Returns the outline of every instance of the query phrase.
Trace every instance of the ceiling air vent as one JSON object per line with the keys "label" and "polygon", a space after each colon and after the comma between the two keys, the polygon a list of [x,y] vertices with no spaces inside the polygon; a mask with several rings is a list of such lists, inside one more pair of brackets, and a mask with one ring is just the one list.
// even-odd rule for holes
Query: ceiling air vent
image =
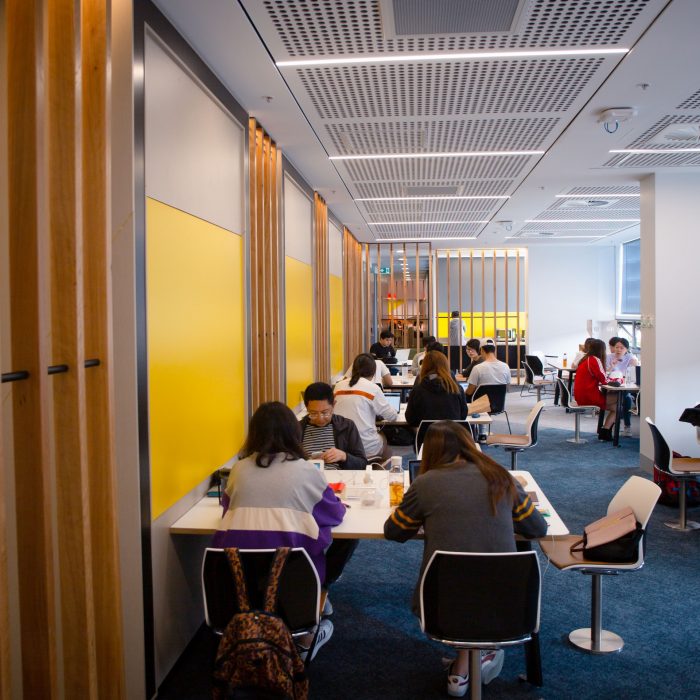
{"label": "ceiling air vent", "polygon": [[405,194],[404,196],[415,197],[448,196],[457,196],[461,194],[461,187],[457,186],[408,186],[404,188]]}
{"label": "ceiling air vent", "polygon": [[658,146],[673,146],[696,145],[700,142],[700,124],[687,124],[676,123],[667,126],[656,134],[653,138],[648,140],[646,144]]}
{"label": "ceiling air vent", "polygon": [[585,208],[594,209],[598,209],[609,208],[620,201],[616,199],[593,198],[589,199],[581,198],[571,198],[573,199],[564,200],[559,206],[560,209],[581,209]]}
{"label": "ceiling air vent", "polygon": [[491,0],[429,0],[380,0],[380,11],[384,38],[389,39],[433,35],[496,34],[517,32],[525,0],[500,0],[496,3]]}

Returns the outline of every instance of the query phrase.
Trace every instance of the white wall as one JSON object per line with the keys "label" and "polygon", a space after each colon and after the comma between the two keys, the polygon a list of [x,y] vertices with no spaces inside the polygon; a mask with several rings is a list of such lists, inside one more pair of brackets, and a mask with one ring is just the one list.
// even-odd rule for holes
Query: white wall
{"label": "white wall", "polygon": [[587,320],[592,319],[602,320],[615,318],[616,283],[615,278],[615,246],[556,246],[548,245],[540,247],[529,247],[528,255],[528,352],[542,351],[546,354],[560,355],[566,352],[571,360],[578,350],[578,346],[587,336]]}

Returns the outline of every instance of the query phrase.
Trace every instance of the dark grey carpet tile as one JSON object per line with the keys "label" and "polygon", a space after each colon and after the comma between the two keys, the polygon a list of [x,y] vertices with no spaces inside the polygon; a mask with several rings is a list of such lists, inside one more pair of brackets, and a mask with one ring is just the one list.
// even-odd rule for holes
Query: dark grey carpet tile
{"label": "dark grey carpet tile", "polygon": [[[557,700],[611,700],[700,698],[700,684],[693,670],[699,642],[700,598],[697,594],[700,577],[700,532],[680,533],[664,527],[663,521],[677,517],[677,510],[658,505],[649,525],[646,564],[643,570],[603,579],[603,624],[626,639],[621,654],[593,657],[574,650],[562,641],[571,629],[590,625],[590,578],[576,572],[559,572],[541,557],[543,575],[541,637],[544,688],[535,688],[517,679],[524,670],[523,648],[508,649],[502,675],[484,690],[486,700],[537,698]],[[362,541],[341,580],[332,588],[335,634],[310,667],[311,696],[314,700],[375,699],[427,700],[447,697],[441,659],[451,652],[425,638],[410,610],[410,599],[417,575],[423,545],[417,541],[401,545],[379,540]],[[611,497],[630,475],[639,474],[639,440],[624,438],[619,449],[595,440],[578,447],[564,441],[572,434],[565,430],[545,429],[540,431],[540,444],[519,456],[519,467],[532,472],[573,533],[604,513]],[[185,698],[194,700],[210,697],[209,677],[216,642],[203,627],[159,691],[158,699]],[[486,453],[505,465],[510,458],[500,449],[488,449]]]}

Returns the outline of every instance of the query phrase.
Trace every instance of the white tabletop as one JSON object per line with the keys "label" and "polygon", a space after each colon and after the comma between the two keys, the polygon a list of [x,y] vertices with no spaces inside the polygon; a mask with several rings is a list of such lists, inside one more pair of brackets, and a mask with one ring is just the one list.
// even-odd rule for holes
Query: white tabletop
{"label": "white tabletop", "polygon": [[600,388],[607,391],[622,392],[627,391],[632,392],[636,392],[640,390],[639,386],[635,384],[626,384],[619,386],[613,386],[605,384],[601,384]]}
{"label": "white tabletop", "polygon": [[559,371],[575,372],[577,368],[574,368],[569,365],[565,367],[559,362],[548,362],[547,365]]}
{"label": "white tabletop", "polygon": [[[330,482],[343,481],[346,485],[346,492],[342,500],[350,506],[342,523],[333,529],[333,537],[338,538],[383,539],[383,524],[392,512],[388,502],[388,471],[373,471],[368,473],[372,483],[368,485],[364,483],[366,471],[344,470],[325,470],[324,473]],[[222,510],[217,498],[205,497],[173,524],[170,528],[170,533],[178,535],[211,535],[217,530],[222,518]],[[560,537],[570,533],[530,473],[526,471],[512,471],[512,476],[523,478],[525,491],[536,492],[538,500],[537,508],[545,515],[549,526],[547,537]],[[360,495],[367,486],[376,488],[378,502],[373,506],[362,505]],[[407,484],[408,474],[406,470],[404,477]]]}

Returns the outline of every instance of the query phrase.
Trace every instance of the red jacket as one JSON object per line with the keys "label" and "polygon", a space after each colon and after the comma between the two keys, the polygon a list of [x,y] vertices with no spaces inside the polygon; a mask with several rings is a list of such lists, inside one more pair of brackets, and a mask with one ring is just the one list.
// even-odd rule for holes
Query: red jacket
{"label": "red jacket", "polygon": [[602,363],[597,357],[591,356],[585,356],[580,362],[577,368],[574,384],[574,397],[577,403],[581,405],[596,405],[603,409],[606,407],[606,398],[599,388],[600,384],[605,384],[607,380]]}

